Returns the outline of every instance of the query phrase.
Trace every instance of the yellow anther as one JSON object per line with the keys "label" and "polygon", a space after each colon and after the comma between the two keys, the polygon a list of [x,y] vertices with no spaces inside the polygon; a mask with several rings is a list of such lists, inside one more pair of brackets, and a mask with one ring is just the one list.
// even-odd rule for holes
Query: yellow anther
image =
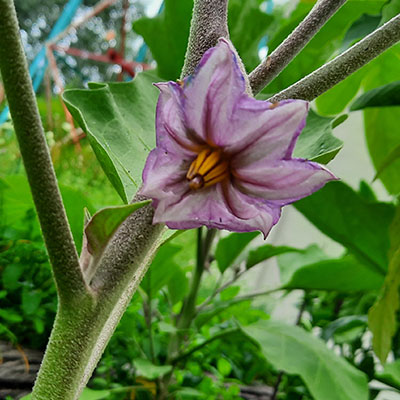
{"label": "yellow anther", "polygon": [[229,163],[223,160],[221,151],[217,150],[205,149],[199,153],[196,159],[192,162],[186,175],[186,177],[189,182],[190,189],[195,190],[205,187],[211,186],[223,180],[229,176]]}

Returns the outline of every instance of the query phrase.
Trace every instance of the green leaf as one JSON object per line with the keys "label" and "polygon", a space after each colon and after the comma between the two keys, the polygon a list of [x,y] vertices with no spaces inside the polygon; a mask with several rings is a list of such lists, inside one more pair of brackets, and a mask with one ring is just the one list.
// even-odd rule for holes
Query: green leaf
{"label": "green leaf", "polygon": [[299,375],[307,386],[313,398],[317,400],[367,400],[369,396],[367,380],[365,375],[326,347],[324,342],[296,326],[291,326],[277,321],[267,320],[260,320],[254,324],[241,328],[245,333],[259,344],[262,354],[277,370],[281,370],[289,374]]}
{"label": "green leaf", "polygon": [[[400,125],[398,122],[398,116],[400,112],[400,107],[391,107],[389,108],[379,107],[369,108],[364,110],[364,123],[368,149],[375,168],[379,170],[396,147],[400,146]],[[367,91],[399,80],[399,75],[398,66],[400,62],[400,44],[397,44],[382,54],[368,65],[368,72],[363,82],[363,87]],[[396,195],[400,192],[400,159],[397,159],[380,173],[379,178],[390,193]]]}
{"label": "green leaf", "polygon": [[[0,199],[2,203],[0,211],[3,222],[18,229],[26,229],[26,222],[25,218],[28,213],[33,213],[32,225],[29,230],[40,235],[40,228],[36,213],[27,178],[23,175],[10,175],[0,180],[6,188],[0,189]],[[69,222],[75,243],[78,249],[80,249],[82,241],[84,207],[88,207],[91,211],[93,208],[89,200],[80,191],[60,184],[60,189]]]}
{"label": "green leaf", "polygon": [[317,111],[325,115],[336,115],[343,111],[346,107],[357,94],[363,79],[367,71],[364,67],[357,71],[321,95],[316,100]]}
{"label": "green leaf", "polygon": [[38,291],[34,291],[24,290],[22,294],[22,302],[21,307],[25,315],[31,315],[35,314],[39,307],[41,302],[42,296],[40,292]]}
{"label": "green leaf", "polygon": [[133,24],[133,28],[138,34],[142,36],[145,42],[149,47],[153,57],[157,63],[157,71],[160,77],[169,80],[174,80],[179,78],[183,64],[188,40],[193,4],[193,0],[164,0],[164,8],[161,14],[153,18],[143,18],[136,20]]}
{"label": "green leaf", "polygon": [[[106,390],[93,390],[88,388],[84,388],[79,400],[100,400],[110,398],[111,394],[112,396],[112,391]],[[27,395],[20,399],[22,400],[30,400],[31,398],[31,394]]]}
{"label": "green leaf", "polygon": [[389,227],[394,215],[394,208],[391,204],[372,202],[366,200],[343,182],[331,182],[312,195],[295,203],[295,207],[312,223],[324,233],[347,248],[351,252],[359,258],[361,262],[379,274],[384,274],[387,269],[388,261],[387,254],[390,245],[389,238]]}
{"label": "green leaf", "polygon": [[[348,0],[329,20],[300,53],[296,57],[265,90],[266,92],[275,93],[287,87],[296,82],[322,65],[335,55],[336,55],[342,44],[343,39],[346,33],[353,23],[359,19],[364,13],[373,14],[378,14],[387,0],[371,0],[367,1],[361,0]],[[288,19],[282,23],[282,27],[271,39],[269,44],[270,52],[276,48],[309,12],[312,7],[314,2],[303,0],[298,3],[296,8]]]}
{"label": "green leaf", "polygon": [[356,99],[356,101],[351,105],[350,110],[353,111],[364,109],[370,107],[379,107],[396,106],[400,106],[400,80],[381,86],[366,92]]}
{"label": "green leaf", "polygon": [[216,247],[215,256],[220,272],[223,273],[227,268],[231,266],[247,246],[258,234],[258,232],[250,232],[248,233],[230,233],[227,237],[220,239]]}
{"label": "green leaf", "polygon": [[332,160],[343,146],[343,142],[332,135],[332,125],[336,118],[324,117],[319,115],[311,109],[307,117],[306,125],[299,137],[294,150],[294,157],[303,158],[325,164]]}
{"label": "green leaf", "polygon": [[397,388],[400,389],[400,359],[397,359],[397,360],[391,363],[386,364],[384,367],[383,371],[377,373],[377,378],[387,384]]}
{"label": "green leaf", "polygon": [[127,218],[136,210],[150,203],[150,200],[148,200],[127,205],[110,207],[104,208],[93,215],[85,229],[85,233],[87,240],[88,251],[96,260],[100,257],[108,243],[117,229],[123,222]]}
{"label": "green leaf", "polygon": [[396,314],[400,307],[399,291],[400,283],[400,250],[398,233],[400,220],[400,207],[398,207],[396,215],[391,231],[392,244],[391,255],[388,272],[382,290],[381,295],[369,311],[368,315],[369,321],[369,327],[373,335],[372,345],[375,353],[382,363],[384,364],[391,349],[392,339],[397,329]]}
{"label": "green leaf", "polygon": [[136,375],[143,377],[150,380],[154,380],[158,378],[163,376],[168,373],[172,370],[172,365],[167,365],[159,366],[152,364],[149,360],[141,359],[135,359],[133,362],[136,369]]}
{"label": "green leaf", "polygon": [[228,25],[230,34],[230,38],[248,71],[254,69],[260,62],[258,54],[258,46],[261,40],[265,35],[269,27],[274,20],[273,16],[267,14],[259,9],[259,0],[229,0]]}
{"label": "green leaf", "polygon": [[367,317],[364,315],[350,315],[343,317],[339,318],[331,322],[323,328],[322,334],[322,338],[326,341],[332,338],[337,334],[340,334],[354,328],[365,327],[367,326]]}
{"label": "green leaf", "polygon": [[151,84],[161,79],[147,71],[137,75],[133,81],[125,83],[112,83],[91,85],[89,90],[75,89],[65,91],[63,97],[70,112],[88,136],[91,145],[96,156],[107,176],[124,202],[130,200],[141,185],[142,171],[148,154],[155,146],[155,112],[158,95],[158,90]]}
{"label": "green leaf", "polygon": [[380,25],[382,25],[400,13],[400,1],[398,0],[389,0],[383,7],[381,12],[382,16],[382,21],[381,19]]}
{"label": "green leaf", "polygon": [[8,291],[12,291],[16,289],[20,286],[19,280],[24,271],[24,266],[20,264],[10,264],[6,266],[2,272],[2,282],[4,289],[7,289]]}
{"label": "green leaf", "polygon": [[217,363],[217,367],[218,371],[222,376],[226,377],[231,373],[232,369],[232,367],[229,361],[226,359],[222,357],[219,357]]}
{"label": "green leaf", "polygon": [[292,247],[284,246],[275,246],[267,244],[259,247],[255,249],[250,251],[246,263],[246,269],[249,269],[258,264],[269,259],[278,255],[283,254],[289,252],[299,252],[303,251]]}
{"label": "green leaf", "polygon": [[363,291],[378,290],[381,286],[384,279],[383,275],[364,265],[352,256],[346,256],[342,258],[325,260],[315,263],[303,266],[295,271],[288,282],[284,283],[281,288],[285,289],[322,290],[349,293]]}
{"label": "green leaf", "polygon": [[384,171],[400,158],[400,145],[398,145],[391,151],[383,161],[379,168],[377,168],[377,171],[375,176],[374,179],[375,180],[381,176]]}
{"label": "green leaf", "polygon": [[345,50],[362,38],[372,32],[377,28],[379,24],[381,19],[381,15],[376,15],[362,14],[350,27],[346,33],[342,44],[341,51]]}

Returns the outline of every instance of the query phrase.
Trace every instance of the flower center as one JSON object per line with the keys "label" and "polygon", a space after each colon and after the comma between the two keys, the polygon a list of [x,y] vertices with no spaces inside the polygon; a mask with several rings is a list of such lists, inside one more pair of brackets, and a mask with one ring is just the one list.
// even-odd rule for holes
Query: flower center
{"label": "flower center", "polygon": [[189,182],[189,188],[195,190],[211,186],[225,179],[229,176],[229,165],[227,161],[223,159],[221,150],[205,149],[199,153],[196,159],[191,164],[187,173],[186,177]]}

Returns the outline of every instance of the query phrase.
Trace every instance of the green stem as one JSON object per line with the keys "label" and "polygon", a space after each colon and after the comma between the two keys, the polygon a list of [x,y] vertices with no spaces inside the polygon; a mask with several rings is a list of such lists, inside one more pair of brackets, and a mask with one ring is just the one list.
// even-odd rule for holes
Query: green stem
{"label": "green stem", "polygon": [[196,302],[199,288],[207,259],[211,246],[211,245],[216,233],[215,229],[209,229],[203,242],[202,237],[202,229],[198,228],[197,251],[197,261],[195,270],[192,279],[188,296],[184,304],[176,327],[180,330],[185,330],[189,328],[196,313]]}
{"label": "green stem", "polygon": [[81,272],[77,251],[74,244],[46,142],[42,125],[20,37],[19,28],[13,0],[0,0],[0,69],[21,153],[50,260],[52,265],[59,296],[61,302],[68,302],[76,296],[88,291]]}

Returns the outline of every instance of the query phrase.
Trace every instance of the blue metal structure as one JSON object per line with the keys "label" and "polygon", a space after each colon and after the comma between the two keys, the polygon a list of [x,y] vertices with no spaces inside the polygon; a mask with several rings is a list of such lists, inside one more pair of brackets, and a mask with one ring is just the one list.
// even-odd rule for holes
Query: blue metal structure
{"label": "blue metal structure", "polygon": [[[47,40],[53,39],[68,27],[82,2],[82,0],[69,0],[60,16],[48,36]],[[33,87],[35,92],[37,91],[44,77],[48,62],[46,55],[46,47],[44,45],[31,63],[29,70],[33,83]],[[7,121],[9,113],[7,105],[0,114],[0,125]]]}

